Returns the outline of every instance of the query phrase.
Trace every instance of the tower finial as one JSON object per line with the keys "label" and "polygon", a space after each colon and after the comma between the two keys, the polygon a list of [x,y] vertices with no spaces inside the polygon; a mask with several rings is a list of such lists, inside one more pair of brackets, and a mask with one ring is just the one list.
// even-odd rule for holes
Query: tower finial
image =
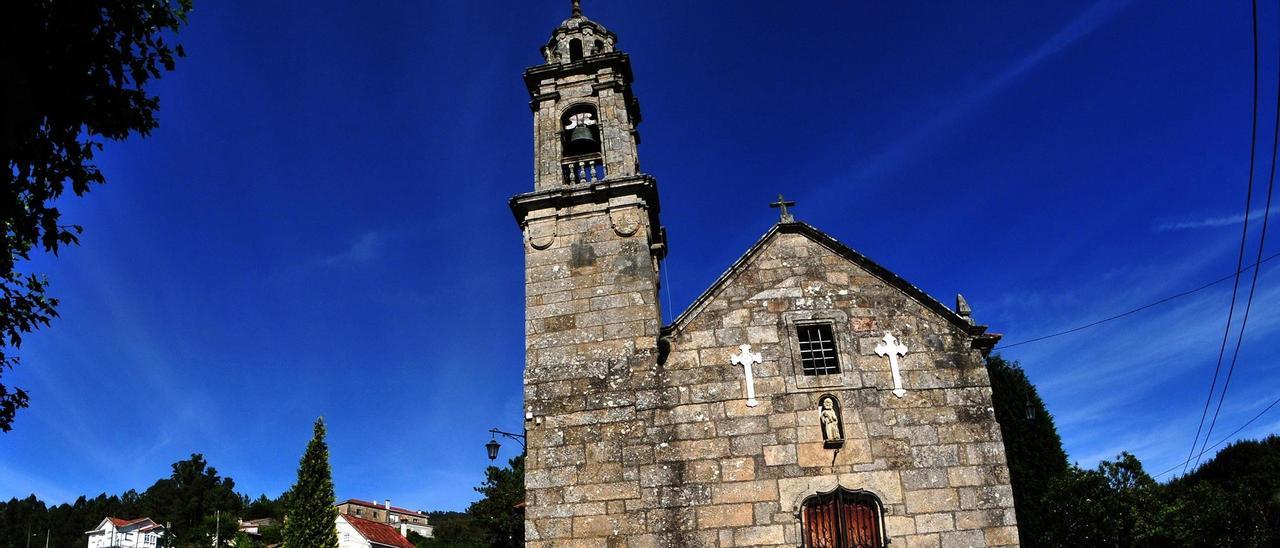
{"label": "tower finial", "polygon": [[572,0],[572,16],[577,17],[581,17],[582,15],[581,4],[581,0]]}

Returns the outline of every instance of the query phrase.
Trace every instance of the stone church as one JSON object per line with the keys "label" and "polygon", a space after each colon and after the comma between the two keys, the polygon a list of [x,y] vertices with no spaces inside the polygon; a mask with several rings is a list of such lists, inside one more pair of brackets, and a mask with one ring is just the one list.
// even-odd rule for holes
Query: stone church
{"label": "stone church", "polygon": [[1006,458],[983,359],[1000,337],[975,324],[962,298],[954,311],[890,271],[810,225],[793,220],[780,197],[781,219],[668,326],[660,321],[659,274],[669,238],[661,224],[657,179],[639,169],[637,125],[642,121],[628,55],[618,49],[617,35],[584,16],[575,0],[572,16],[556,27],[542,51],[545,63],[524,71],[534,122],[535,183],[533,191],[512,197],[509,204],[521,228],[526,262],[526,545],[537,547],[728,547],[1016,546],[1019,542]]}

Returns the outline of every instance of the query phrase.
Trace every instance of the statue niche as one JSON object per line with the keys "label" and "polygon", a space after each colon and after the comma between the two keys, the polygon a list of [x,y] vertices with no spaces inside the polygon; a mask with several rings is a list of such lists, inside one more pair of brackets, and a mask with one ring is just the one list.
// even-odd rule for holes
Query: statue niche
{"label": "statue niche", "polygon": [[844,445],[843,422],[838,400],[833,395],[824,395],[819,399],[820,422],[825,448],[838,448]]}

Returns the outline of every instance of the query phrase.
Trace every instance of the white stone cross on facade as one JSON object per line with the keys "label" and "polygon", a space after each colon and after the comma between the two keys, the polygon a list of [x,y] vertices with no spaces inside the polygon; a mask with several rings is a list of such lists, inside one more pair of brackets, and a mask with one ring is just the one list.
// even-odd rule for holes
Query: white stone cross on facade
{"label": "white stone cross on facade", "polygon": [[906,392],[902,387],[902,383],[898,360],[898,356],[905,356],[908,350],[906,346],[901,344],[894,336],[886,332],[882,339],[883,343],[876,346],[875,351],[880,357],[888,356],[890,361],[894,386],[893,394],[901,398]]}
{"label": "white stone cross on facade", "polygon": [[755,397],[754,381],[752,367],[752,363],[762,363],[763,359],[761,353],[752,353],[750,344],[740,345],[741,354],[737,355],[731,355],[731,363],[736,364],[741,364],[744,368],[747,390],[747,400],[746,405],[749,407],[755,407],[759,403]]}

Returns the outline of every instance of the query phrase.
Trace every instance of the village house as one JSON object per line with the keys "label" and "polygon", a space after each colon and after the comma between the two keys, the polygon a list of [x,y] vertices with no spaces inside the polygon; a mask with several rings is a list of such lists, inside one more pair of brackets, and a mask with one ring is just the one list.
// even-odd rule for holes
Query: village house
{"label": "village house", "polygon": [[413,544],[395,528],[387,524],[340,513],[336,520],[336,524],[339,541],[339,548],[414,548]]}
{"label": "village house", "polygon": [[243,533],[251,538],[256,539],[261,538],[264,528],[279,527],[280,525],[279,521],[274,518],[263,518],[251,520],[240,520],[237,528],[238,532]]}
{"label": "village house", "polygon": [[86,532],[88,539],[87,548],[153,548],[157,546],[165,532],[165,528],[146,517],[131,520],[112,517],[106,517],[95,528]]}
{"label": "village house", "polygon": [[433,534],[433,528],[429,523],[429,518],[426,512],[392,506],[390,500],[385,500],[383,504],[356,499],[349,499],[337,504],[339,513],[388,525],[398,530],[401,535],[407,536],[409,532],[413,532],[424,537],[431,538]]}

